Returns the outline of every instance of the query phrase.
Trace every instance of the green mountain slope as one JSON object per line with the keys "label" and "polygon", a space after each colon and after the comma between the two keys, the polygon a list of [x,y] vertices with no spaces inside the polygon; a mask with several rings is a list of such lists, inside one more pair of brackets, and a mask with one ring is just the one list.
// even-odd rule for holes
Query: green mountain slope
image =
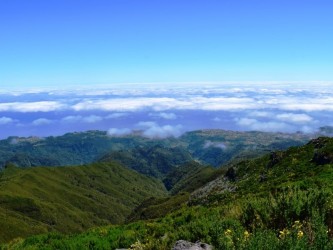
{"label": "green mountain slope", "polygon": [[225,174],[204,186],[193,194],[193,198],[204,198],[204,203],[209,199],[218,199],[219,195],[223,198],[227,194],[233,198],[240,197],[253,192],[257,195],[265,195],[269,192],[274,190],[292,186],[298,186],[307,189],[313,187],[318,188],[325,187],[333,190],[333,183],[331,178],[333,174],[333,138],[320,137],[311,141],[305,145],[300,147],[292,147],[285,151],[276,151],[257,159],[251,160],[243,161],[225,170]]}
{"label": "green mountain slope", "polygon": [[[217,249],[333,249],[333,138],[318,138],[301,147],[292,147],[285,151],[277,151],[256,159],[241,162],[221,171],[219,176],[191,194],[190,203],[179,207],[174,211],[161,218],[155,220],[134,222],[126,225],[101,227],[80,234],[70,235],[47,234],[13,242],[9,245],[3,246],[3,249],[25,249],[30,247],[41,248],[45,247],[61,249],[89,249],[93,248],[104,249],[127,248],[131,246],[135,249],[170,249],[175,242],[180,239],[192,241],[199,241],[211,244]],[[146,216],[146,213],[154,213],[153,207],[157,205],[153,200],[146,200],[151,204],[142,209],[141,215]],[[164,200],[165,207],[171,203],[172,199]],[[178,199],[187,198],[181,194],[177,194]]]}
{"label": "green mountain slope", "polygon": [[180,192],[191,192],[199,188],[209,181],[213,179],[220,172],[212,167],[202,165],[196,162],[192,161],[175,168],[167,174],[167,176],[162,180],[168,190],[170,190],[171,194],[176,194]]}
{"label": "green mountain slope", "polygon": [[204,164],[208,164],[217,167],[230,162],[240,161],[245,159],[257,157],[276,150],[283,150],[293,146],[300,146],[310,140],[312,135],[308,135],[300,133],[289,134],[283,133],[275,133],[252,131],[247,131],[243,132],[239,131],[213,130],[200,130],[186,133],[179,139],[185,143],[186,143],[187,147],[193,158],[197,159]]}
{"label": "green mountain slope", "polygon": [[158,177],[162,178],[173,169],[178,167],[178,166],[187,162],[192,161],[191,155],[184,149],[180,147],[164,147],[160,145],[155,145],[151,147],[145,146],[138,147],[134,149],[130,150],[124,150],[120,151],[112,152],[103,156],[99,161],[104,162],[115,161],[120,163],[128,167],[146,175]]}
{"label": "green mountain slope", "polygon": [[171,171],[169,173],[163,180],[164,185],[172,195],[164,198],[151,198],[146,200],[133,210],[131,214],[127,219],[127,221],[134,221],[143,219],[147,220],[162,217],[171,212],[181,208],[183,206],[189,201],[189,196],[191,192],[201,187],[218,176],[221,171],[209,166],[203,166],[196,162],[192,161],[179,166]]}
{"label": "green mountain slope", "polygon": [[0,174],[0,241],[6,241],[11,239],[54,230],[67,233],[84,230],[93,226],[112,223],[122,223],[135,207],[138,206],[142,201],[152,196],[159,197],[166,195],[166,190],[161,182],[139,174],[116,163],[98,163],[90,165],[74,167],[63,167],[55,168],[45,167],[27,168],[23,169],[9,166]]}
{"label": "green mountain slope", "polygon": [[21,167],[40,166],[65,166],[80,165],[94,162],[98,158],[111,151],[115,151],[133,148],[138,146],[153,143],[157,143],[146,138],[136,135],[131,135],[123,137],[109,137],[106,131],[88,131],[86,132],[82,132],[68,133],[62,136],[52,136],[44,138],[32,137],[25,138],[19,137],[10,137],[5,140],[0,140],[0,165],[4,166],[8,162],[14,163],[16,165]]}

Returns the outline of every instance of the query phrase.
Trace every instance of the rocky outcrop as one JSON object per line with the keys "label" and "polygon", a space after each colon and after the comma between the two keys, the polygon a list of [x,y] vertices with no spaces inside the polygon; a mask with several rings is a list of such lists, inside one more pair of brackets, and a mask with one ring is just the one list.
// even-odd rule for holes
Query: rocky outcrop
{"label": "rocky outcrop", "polygon": [[330,143],[331,139],[327,137],[319,137],[319,138],[312,140],[308,143],[314,145],[314,154],[312,160],[312,162],[316,163],[318,165],[332,164],[333,162],[333,150],[332,143]]}
{"label": "rocky outcrop", "polygon": [[223,176],[220,177],[207,183],[207,184],[200,188],[194,191],[190,196],[189,204],[193,205],[198,203],[203,204],[209,201],[208,200],[208,199],[211,194],[215,195],[219,195],[228,192],[236,192],[237,187],[235,183],[236,182],[231,182],[227,177]]}
{"label": "rocky outcrop", "polygon": [[277,152],[273,152],[270,154],[270,158],[269,161],[266,166],[267,169],[271,168],[276,165],[282,160],[283,160],[284,156],[284,152],[280,151],[275,151]]}
{"label": "rocky outcrop", "polygon": [[319,137],[315,139],[313,139],[306,145],[311,145],[311,144],[313,145],[315,149],[319,149],[325,147],[330,140],[330,138],[326,137]]}
{"label": "rocky outcrop", "polygon": [[172,249],[173,250],[212,250],[213,248],[212,246],[205,243],[200,242],[192,243],[184,240],[180,240],[176,242],[176,243]]}
{"label": "rocky outcrop", "polygon": [[234,168],[232,167],[228,168],[228,169],[225,175],[230,181],[234,182],[236,179],[236,172]]}
{"label": "rocky outcrop", "polygon": [[317,151],[316,153],[315,151],[313,158],[312,157],[312,162],[314,162],[319,165],[332,164],[333,162],[333,152],[321,151]]}

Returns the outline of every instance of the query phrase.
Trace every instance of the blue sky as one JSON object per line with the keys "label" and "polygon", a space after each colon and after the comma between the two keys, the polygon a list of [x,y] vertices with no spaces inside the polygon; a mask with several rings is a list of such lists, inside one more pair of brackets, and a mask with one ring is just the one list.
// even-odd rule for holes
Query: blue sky
{"label": "blue sky", "polygon": [[0,87],[13,87],[87,85],[138,82],[156,82],[249,81],[333,81],[333,17],[332,13],[333,2],[328,0],[272,0],[268,1],[242,0],[199,0],[162,0],[156,1],[130,0],[98,0],[94,1],[74,0],[28,0],[2,0],[0,4]]}

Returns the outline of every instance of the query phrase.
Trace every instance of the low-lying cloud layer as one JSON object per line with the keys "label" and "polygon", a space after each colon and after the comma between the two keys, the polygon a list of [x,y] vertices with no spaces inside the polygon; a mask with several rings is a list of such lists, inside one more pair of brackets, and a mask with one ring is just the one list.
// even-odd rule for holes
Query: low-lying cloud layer
{"label": "low-lying cloud layer", "polygon": [[126,128],[111,128],[107,131],[109,136],[117,136],[115,137],[127,135],[133,132],[131,131],[133,130]]}
{"label": "low-lying cloud layer", "polygon": [[9,124],[13,122],[15,121],[11,118],[7,117],[0,117],[0,125]]}
{"label": "low-lying cloud layer", "polygon": [[89,123],[96,123],[102,121],[104,118],[100,116],[95,115],[91,115],[87,116],[75,115],[77,116],[67,116],[62,118],[61,121],[65,123],[76,123],[80,122]]}
{"label": "low-lying cloud layer", "polygon": [[223,150],[227,148],[226,144],[223,142],[213,142],[209,140],[207,140],[204,145],[203,148],[205,148],[205,149],[210,147],[219,148]]}
{"label": "low-lying cloud layer", "polygon": [[150,121],[146,121],[144,122],[140,122],[136,124],[134,129],[126,128],[111,128],[107,131],[109,136],[114,136],[116,137],[130,134],[134,132],[138,133],[142,136],[149,138],[162,139],[162,138],[173,137],[177,137],[181,135],[182,133],[182,126],[180,125],[174,125],[176,126],[168,125],[164,125],[160,126],[155,122]]}
{"label": "low-lying cloud layer", "polygon": [[50,124],[54,121],[44,118],[39,118],[35,120],[32,122],[32,125],[37,126],[45,125]]}
{"label": "low-lying cloud layer", "polygon": [[38,101],[36,102],[18,102],[0,103],[0,112],[20,112],[24,113],[33,112],[50,112],[59,110],[63,110],[68,108],[67,104],[57,101]]}
{"label": "low-lying cloud layer", "polygon": [[23,134],[22,126],[28,134],[51,134],[53,129],[59,133],[78,130],[91,129],[98,129],[109,130],[109,134],[116,136],[127,134],[134,130],[142,130],[144,136],[150,137],[163,138],[170,136],[178,136],[186,130],[209,128],[293,132],[297,131],[310,132],[315,131],[318,127],[331,124],[331,117],[333,117],[333,88],[331,83],[301,84],[260,84],[251,83],[247,84],[217,84],[197,85],[193,84],[158,87],[150,86],[127,85],[123,87],[115,86],[90,89],[56,89],[48,90],[38,89],[27,91],[17,91],[1,93],[0,112],[0,129],[5,126],[7,130],[2,130],[0,137],[16,134]]}
{"label": "low-lying cloud layer", "polygon": [[165,125],[161,126],[159,125],[155,122],[147,121],[149,122],[138,122],[137,127],[143,130],[143,136],[150,138],[159,138],[176,137],[180,136],[182,133],[182,126],[178,124],[174,126],[170,125]]}

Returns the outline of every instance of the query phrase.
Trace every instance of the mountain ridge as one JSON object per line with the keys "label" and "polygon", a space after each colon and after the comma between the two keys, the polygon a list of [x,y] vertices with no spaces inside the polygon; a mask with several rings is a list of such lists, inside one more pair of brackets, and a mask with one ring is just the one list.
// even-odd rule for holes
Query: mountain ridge
{"label": "mountain ridge", "polygon": [[52,136],[43,138],[31,137],[10,137],[0,141],[0,166],[4,166],[9,162],[21,167],[42,166],[65,166],[89,164],[113,152],[120,152],[126,150],[131,150],[142,147],[151,148],[155,146],[160,146],[172,149],[176,147],[182,149],[185,153],[189,153],[194,160],[197,160],[204,165],[210,165],[218,167],[231,161],[251,157],[255,157],[270,151],[284,149],[290,146],[302,145],[312,138],[312,135],[300,134],[291,134],[260,132],[240,132],[221,130],[201,130],[188,132],[177,138],[155,139],[146,138],[136,134],[117,137],[108,136],[107,131],[92,131],[69,133],[57,137]]}

